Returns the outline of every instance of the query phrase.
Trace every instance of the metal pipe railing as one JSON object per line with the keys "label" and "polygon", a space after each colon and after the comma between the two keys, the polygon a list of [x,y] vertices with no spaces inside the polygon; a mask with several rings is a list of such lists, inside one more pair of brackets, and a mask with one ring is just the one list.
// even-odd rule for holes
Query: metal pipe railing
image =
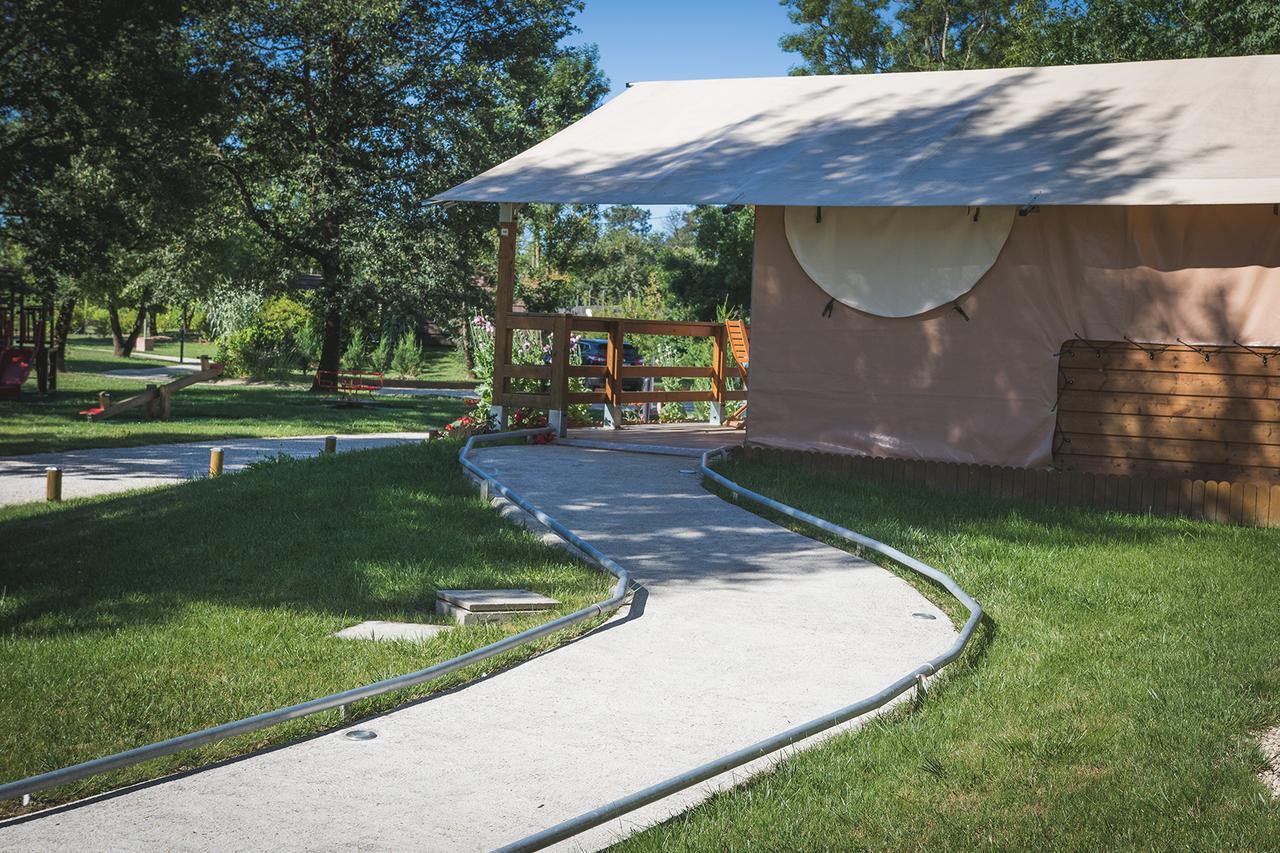
{"label": "metal pipe railing", "polygon": [[700,465],[701,474],[730,492],[881,555],[938,583],[965,606],[970,614],[954,643],[944,652],[923,663],[873,695],[689,770],[502,847],[499,851],[528,851],[542,849],[754,760],[801,741],[883,706],[960,656],[982,618],[982,607],[948,575],[892,547],[747,489],[712,470],[708,463],[711,457],[724,455],[729,447],[703,453]]}
{"label": "metal pipe railing", "polygon": [[529,513],[570,543],[605,571],[618,579],[610,597],[572,613],[430,667],[341,692],[132,749],[67,767],[0,785],[0,800],[15,798],[98,774],[131,766],[188,749],[269,727],[286,721],[345,706],[353,702],[425,683],[518,647],[585,620],[610,613],[622,604],[628,590],[629,576],[626,570],[470,461],[467,456],[474,444],[535,436],[551,432],[549,428],[472,436],[459,454],[461,464],[488,484],[490,490],[498,493]]}

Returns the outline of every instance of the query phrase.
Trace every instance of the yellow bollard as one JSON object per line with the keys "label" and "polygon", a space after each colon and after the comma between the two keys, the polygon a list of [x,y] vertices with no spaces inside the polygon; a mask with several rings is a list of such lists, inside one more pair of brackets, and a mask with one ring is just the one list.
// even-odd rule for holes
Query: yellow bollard
{"label": "yellow bollard", "polygon": [[223,448],[217,447],[211,449],[209,468],[209,477],[217,477],[221,475],[223,471]]}
{"label": "yellow bollard", "polygon": [[324,440],[324,453],[328,454],[332,454],[336,452],[336,436],[327,436]]}
{"label": "yellow bollard", "polygon": [[52,502],[60,502],[62,499],[62,470],[57,467],[46,467],[46,500]]}

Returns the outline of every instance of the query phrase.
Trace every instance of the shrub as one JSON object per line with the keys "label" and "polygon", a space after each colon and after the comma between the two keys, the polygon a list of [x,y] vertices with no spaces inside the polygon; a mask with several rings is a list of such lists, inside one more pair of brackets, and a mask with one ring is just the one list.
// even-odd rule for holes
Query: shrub
{"label": "shrub", "polygon": [[304,369],[309,369],[311,365],[319,363],[322,347],[322,340],[313,323],[308,323],[304,328],[300,330],[295,342],[298,355]]}
{"label": "shrub", "polygon": [[300,346],[307,336],[314,336],[310,315],[305,307],[288,297],[280,296],[264,302],[252,323],[224,334],[218,340],[217,359],[229,374],[260,377],[289,375],[298,369],[308,367],[308,358]]}
{"label": "shrub", "polygon": [[401,335],[394,349],[390,363],[392,371],[400,376],[414,377],[423,371],[423,358],[422,351],[412,331],[408,331]]}
{"label": "shrub", "polygon": [[368,342],[361,329],[357,328],[351,336],[347,346],[343,353],[340,366],[347,369],[368,369],[369,359],[368,353],[369,349]]}
{"label": "shrub", "polygon": [[370,356],[371,369],[379,371],[385,371],[388,367],[390,363],[392,355],[392,350],[389,337],[384,334]]}

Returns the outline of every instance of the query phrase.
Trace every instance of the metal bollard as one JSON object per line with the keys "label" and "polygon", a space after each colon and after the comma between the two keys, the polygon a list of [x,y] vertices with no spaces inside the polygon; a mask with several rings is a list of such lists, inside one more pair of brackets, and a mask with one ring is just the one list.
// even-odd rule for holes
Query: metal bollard
{"label": "metal bollard", "polygon": [[217,477],[221,475],[223,471],[223,448],[219,447],[211,448],[210,454],[209,471],[209,477]]}
{"label": "metal bollard", "polygon": [[62,501],[62,470],[58,467],[46,467],[46,497],[47,501],[58,502]]}
{"label": "metal bollard", "polygon": [[327,436],[324,440],[324,453],[328,454],[332,454],[336,452],[336,436]]}

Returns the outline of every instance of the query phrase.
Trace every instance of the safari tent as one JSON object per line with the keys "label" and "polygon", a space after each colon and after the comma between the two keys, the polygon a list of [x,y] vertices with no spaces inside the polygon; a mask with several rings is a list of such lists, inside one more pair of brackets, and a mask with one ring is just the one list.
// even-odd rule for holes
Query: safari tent
{"label": "safari tent", "polygon": [[[1280,55],[1045,68],[638,83],[582,120],[529,150],[438,197],[439,201],[499,202],[508,224],[522,202],[751,205],[756,210],[747,442],[779,447],[928,460],[1270,481],[1280,480]],[[514,228],[505,228],[505,254],[513,253]]]}

